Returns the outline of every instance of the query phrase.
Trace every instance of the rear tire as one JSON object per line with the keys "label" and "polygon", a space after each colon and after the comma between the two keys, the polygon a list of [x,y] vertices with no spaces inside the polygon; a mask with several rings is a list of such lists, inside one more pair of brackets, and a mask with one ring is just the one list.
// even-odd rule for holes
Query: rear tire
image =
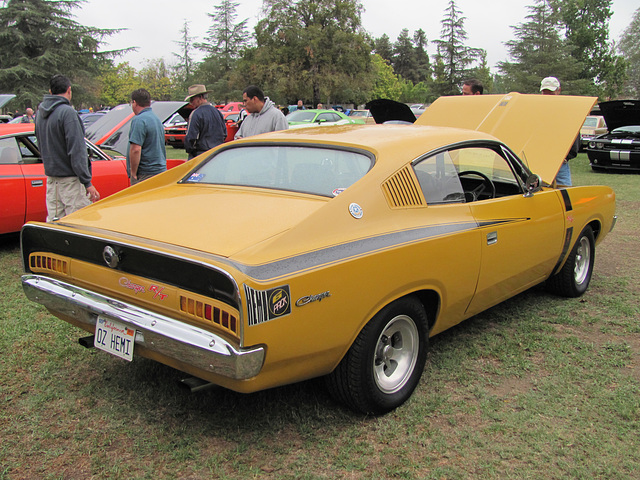
{"label": "rear tire", "polygon": [[559,295],[570,297],[579,297],[586,291],[589,285],[592,274],[595,257],[595,242],[592,228],[587,225],[580,234],[563,267],[556,275],[547,280],[547,286],[548,290]]}
{"label": "rear tire", "polygon": [[379,415],[395,409],[406,401],[419,383],[426,360],[428,337],[428,323],[426,314],[421,303],[413,297],[404,297],[388,305],[372,318],[360,333],[347,353],[336,369],[326,377],[326,384],[333,397],[355,410],[367,414]]}

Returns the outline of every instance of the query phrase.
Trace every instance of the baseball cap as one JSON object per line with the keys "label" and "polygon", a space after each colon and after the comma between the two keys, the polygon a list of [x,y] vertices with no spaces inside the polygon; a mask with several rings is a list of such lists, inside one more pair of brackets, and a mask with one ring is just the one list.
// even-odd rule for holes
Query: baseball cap
{"label": "baseball cap", "polygon": [[542,80],[540,88],[540,91],[546,90],[555,91],[560,88],[560,83],[558,79],[554,77],[547,77]]}

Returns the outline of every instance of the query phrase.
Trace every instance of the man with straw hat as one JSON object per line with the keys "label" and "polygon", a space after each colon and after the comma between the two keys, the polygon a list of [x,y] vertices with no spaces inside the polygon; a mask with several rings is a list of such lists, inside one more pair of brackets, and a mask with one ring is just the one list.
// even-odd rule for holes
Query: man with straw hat
{"label": "man with straw hat", "polygon": [[205,85],[196,84],[189,87],[186,99],[194,109],[189,118],[187,133],[185,137],[185,149],[189,155],[189,159],[193,158],[224,142],[227,135],[226,124],[220,111],[207,100],[207,94],[211,92],[206,89]]}

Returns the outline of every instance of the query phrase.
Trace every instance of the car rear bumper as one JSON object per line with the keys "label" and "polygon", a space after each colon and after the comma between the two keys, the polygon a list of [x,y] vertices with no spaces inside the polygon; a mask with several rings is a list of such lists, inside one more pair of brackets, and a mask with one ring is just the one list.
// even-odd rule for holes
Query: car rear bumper
{"label": "car rear bumper", "polygon": [[256,376],[260,371],[264,363],[265,351],[264,347],[240,348],[218,335],[206,330],[130,304],[63,282],[46,277],[35,275],[23,275],[22,282],[25,293],[30,300],[42,304],[54,313],[58,313],[63,317],[73,318],[79,324],[95,328],[96,322],[99,315],[115,320],[128,326],[136,331],[135,344],[166,357],[188,365],[205,373],[218,375],[236,380],[244,380]]}

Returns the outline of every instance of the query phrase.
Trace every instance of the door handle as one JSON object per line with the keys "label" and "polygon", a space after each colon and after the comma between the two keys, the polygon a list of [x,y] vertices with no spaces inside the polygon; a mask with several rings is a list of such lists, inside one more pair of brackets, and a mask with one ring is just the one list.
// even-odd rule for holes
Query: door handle
{"label": "door handle", "polygon": [[32,187],[40,187],[44,185],[44,184],[43,180],[32,180],[31,183]]}
{"label": "door handle", "polygon": [[498,237],[497,232],[491,232],[487,234],[487,245],[492,245],[496,243],[497,243]]}

